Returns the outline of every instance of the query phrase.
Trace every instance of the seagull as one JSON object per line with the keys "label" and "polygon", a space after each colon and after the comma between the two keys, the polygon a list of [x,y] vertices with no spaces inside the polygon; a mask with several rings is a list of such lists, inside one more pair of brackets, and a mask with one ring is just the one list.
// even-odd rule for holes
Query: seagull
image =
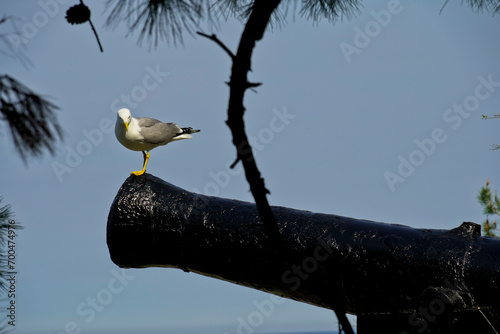
{"label": "seagull", "polygon": [[115,133],[116,137],[121,144],[127,148],[134,151],[142,151],[144,160],[142,170],[138,171],[133,171],[131,174],[138,176],[144,174],[150,155],[149,151],[159,146],[165,145],[173,141],[192,138],[191,133],[201,132],[198,130],[194,130],[190,127],[181,128],[175,123],[165,123],[152,118],[142,117],[132,117],[130,110],[125,107],[117,111],[117,118],[115,126]]}

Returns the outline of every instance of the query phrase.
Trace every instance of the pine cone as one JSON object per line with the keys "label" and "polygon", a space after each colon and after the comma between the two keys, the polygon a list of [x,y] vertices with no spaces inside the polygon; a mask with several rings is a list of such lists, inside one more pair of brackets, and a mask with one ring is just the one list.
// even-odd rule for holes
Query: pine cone
{"label": "pine cone", "polygon": [[79,4],[69,8],[66,13],[66,20],[71,24],[81,24],[86,22],[89,21],[91,13],[89,8],[85,5],[83,4]]}

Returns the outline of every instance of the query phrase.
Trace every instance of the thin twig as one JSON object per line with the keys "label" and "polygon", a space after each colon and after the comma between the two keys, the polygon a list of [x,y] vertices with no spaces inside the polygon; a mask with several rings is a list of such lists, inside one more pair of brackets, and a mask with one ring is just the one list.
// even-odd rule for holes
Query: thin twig
{"label": "thin twig", "polygon": [[[103,48],[100,41],[99,37],[95,28],[90,18],[89,17],[89,22],[91,27],[93,31],[99,46],[101,52],[103,53]],[[80,0],[80,3],[85,6],[86,6],[83,2],[83,0]]]}
{"label": "thin twig", "polygon": [[247,84],[249,89],[250,88],[257,87],[262,85],[262,83],[251,83],[249,81]]}
{"label": "thin twig", "polygon": [[219,45],[231,58],[233,61],[235,57],[231,50],[223,43],[219,40],[215,34],[209,35],[199,31],[196,33],[201,36],[205,37],[213,41]]}
{"label": "thin twig", "polygon": [[103,52],[103,48],[100,41],[99,37],[91,20],[89,18],[89,22],[94,33],[96,38],[101,52]]}
{"label": "thin twig", "polygon": [[241,160],[239,156],[237,157],[236,157],[235,161],[230,165],[230,169],[234,169],[240,160]]}

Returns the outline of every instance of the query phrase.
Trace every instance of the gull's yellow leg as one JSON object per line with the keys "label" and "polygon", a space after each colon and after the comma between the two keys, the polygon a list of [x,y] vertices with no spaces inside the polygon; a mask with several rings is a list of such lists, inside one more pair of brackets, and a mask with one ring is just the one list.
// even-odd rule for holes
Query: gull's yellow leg
{"label": "gull's yellow leg", "polygon": [[144,160],[143,165],[143,169],[140,171],[135,171],[130,174],[132,174],[138,176],[139,176],[145,173],[147,164],[149,159],[150,155],[149,151],[147,151],[147,155],[144,151],[142,151]]}

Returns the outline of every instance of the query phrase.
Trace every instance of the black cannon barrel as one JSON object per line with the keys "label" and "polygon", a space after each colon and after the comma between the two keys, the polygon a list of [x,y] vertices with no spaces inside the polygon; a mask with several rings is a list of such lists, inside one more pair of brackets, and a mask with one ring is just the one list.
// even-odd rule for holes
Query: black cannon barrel
{"label": "black cannon barrel", "polygon": [[[283,240],[279,244],[267,236],[254,203],[201,195],[184,190],[151,175],[145,174],[141,176],[130,176],[121,187],[111,206],[107,226],[107,241],[112,261],[122,268],[173,267],[228,281],[288,298],[327,308],[339,306],[350,313],[370,319],[375,316],[381,320],[384,314],[397,314],[415,332],[440,318],[460,324],[460,315],[473,314],[472,319],[483,319],[498,331],[498,311],[500,307],[500,240],[480,236],[480,225],[466,222],[451,230],[417,229],[401,225],[383,223],[280,207],[272,207]],[[451,308],[455,316],[446,316]]]}

